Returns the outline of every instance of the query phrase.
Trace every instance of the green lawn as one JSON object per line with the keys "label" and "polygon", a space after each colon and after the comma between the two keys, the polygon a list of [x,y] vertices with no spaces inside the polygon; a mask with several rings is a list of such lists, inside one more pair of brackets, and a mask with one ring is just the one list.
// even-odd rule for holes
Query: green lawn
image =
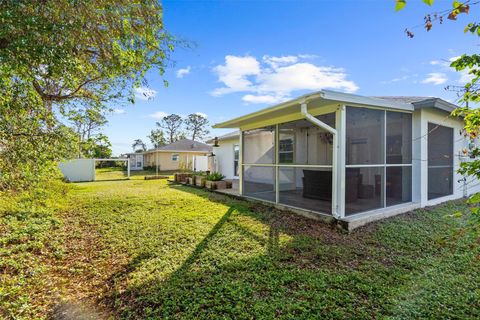
{"label": "green lawn", "polygon": [[[450,203],[428,210],[420,210],[365,227],[347,235],[321,223],[259,205],[233,199],[192,188],[170,185],[164,180],[142,180],[138,179],[73,184],[61,207],[32,215],[0,202],[2,251],[0,257],[0,280],[0,317],[32,318],[48,316],[59,304],[79,306],[83,311],[95,313],[98,317],[168,319],[361,319],[384,318],[390,319],[437,318],[478,319],[480,315],[480,254],[477,243],[465,235],[453,236],[454,230],[465,222],[445,216],[466,208],[462,202]],[[1,259],[8,256],[9,266]]]}
{"label": "green lawn", "polygon": [[[129,179],[126,168],[118,167],[108,167],[106,168],[96,168],[96,176],[95,180],[98,181],[123,180]],[[130,170],[130,179],[142,179],[146,176],[156,175],[156,170]],[[173,175],[175,171],[159,171],[158,175]]]}

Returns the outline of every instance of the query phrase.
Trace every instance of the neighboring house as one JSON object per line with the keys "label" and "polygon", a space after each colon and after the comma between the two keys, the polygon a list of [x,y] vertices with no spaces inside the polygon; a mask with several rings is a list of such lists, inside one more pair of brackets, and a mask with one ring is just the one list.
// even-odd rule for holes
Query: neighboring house
{"label": "neighboring house", "polygon": [[235,131],[216,138],[216,140],[218,143],[219,147],[215,147],[215,138],[206,142],[214,147],[213,150],[215,162],[215,171],[221,172],[228,179],[239,179],[239,165],[240,163],[239,158],[240,152],[239,139],[240,131]]}
{"label": "neighboring house", "polygon": [[212,147],[204,143],[187,139],[183,139],[161,147],[143,152],[144,160],[144,167],[153,167],[159,166],[159,170],[166,171],[184,169],[199,171],[204,171],[208,170],[212,151]]}
{"label": "neighboring house", "polygon": [[126,156],[130,161],[129,160],[130,166],[130,170],[134,170],[132,171],[139,170],[143,170],[144,164],[144,156],[142,152],[137,152],[133,153],[127,153]]}
{"label": "neighboring house", "polygon": [[473,142],[466,139],[462,134],[463,120],[448,116],[456,106],[439,98],[423,97],[369,97],[323,90],[216,125],[213,128],[240,128],[239,139],[235,133],[218,138],[218,148],[214,148],[218,169],[228,177],[235,177],[235,145],[239,145],[239,194],[271,203],[314,217],[333,217],[346,223],[350,229],[357,227],[370,221],[468,195],[480,190],[479,184],[474,178],[466,178],[457,173],[461,161],[471,161],[467,151]]}

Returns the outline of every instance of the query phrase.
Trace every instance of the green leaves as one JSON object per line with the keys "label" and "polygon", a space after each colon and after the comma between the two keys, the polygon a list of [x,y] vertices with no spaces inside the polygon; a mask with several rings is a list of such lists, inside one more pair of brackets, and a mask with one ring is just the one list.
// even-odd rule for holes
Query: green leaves
{"label": "green leaves", "polygon": [[[395,0],[396,4],[395,9],[397,11],[402,10],[406,5],[406,0]],[[433,5],[434,0],[422,0],[424,3],[430,6]]]}
{"label": "green leaves", "polygon": [[[65,116],[73,107],[82,109],[95,108],[106,110],[105,105],[110,102],[121,103],[134,101],[133,89],[143,83],[147,72],[155,69],[160,76],[164,73],[174,41],[163,28],[162,5],[156,0],[86,0],[82,1],[58,0],[32,1],[1,0],[0,15],[0,110],[0,150],[4,151],[0,156],[0,188],[25,186],[57,170],[46,170],[56,166],[55,162],[70,154],[66,149],[78,147],[78,137],[58,120],[59,115]],[[108,146],[104,141],[100,144],[83,139],[84,144],[89,153],[108,152]]]}
{"label": "green leaves", "polygon": [[396,2],[395,11],[399,11],[403,9],[404,8],[406,4],[406,0],[396,0]]}

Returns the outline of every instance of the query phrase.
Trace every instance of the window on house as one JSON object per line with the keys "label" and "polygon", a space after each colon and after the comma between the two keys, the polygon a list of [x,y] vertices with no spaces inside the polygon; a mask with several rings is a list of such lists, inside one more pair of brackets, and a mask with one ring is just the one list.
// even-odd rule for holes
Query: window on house
{"label": "window on house", "polygon": [[178,161],[179,159],[179,155],[177,154],[172,154],[172,161]]}
{"label": "window on house", "polygon": [[279,163],[286,164],[290,163],[294,163],[294,147],[295,131],[291,129],[280,129],[279,132],[279,151],[278,149],[279,155]]}
{"label": "window on house", "polygon": [[453,194],[453,174],[454,170],[453,165],[453,129],[443,126],[430,123],[428,125],[428,200],[433,199]]}
{"label": "window on house", "polygon": [[233,148],[234,156],[234,176],[239,176],[239,152],[240,150],[239,145],[235,144]]}

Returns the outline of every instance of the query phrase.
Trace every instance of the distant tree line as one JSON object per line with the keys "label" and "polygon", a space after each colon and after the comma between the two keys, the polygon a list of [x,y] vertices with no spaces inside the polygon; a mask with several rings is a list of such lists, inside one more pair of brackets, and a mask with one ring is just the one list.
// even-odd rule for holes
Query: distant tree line
{"label": "distant tree line", "polygon": [[[185,117],[175,114],[166,115],[161,121],[156,122],[156,128],[152,129],[150,135],[148,136],[154,148],[157,148],[180,140],[189,138],[194,141],[201,141],[205,139],[209,133],[209,121],[204,115],[197,113],[192,113]],[[147,148],[141,139],[137,139],[132,146],[135,151],[141,151],[140,147]]]}

